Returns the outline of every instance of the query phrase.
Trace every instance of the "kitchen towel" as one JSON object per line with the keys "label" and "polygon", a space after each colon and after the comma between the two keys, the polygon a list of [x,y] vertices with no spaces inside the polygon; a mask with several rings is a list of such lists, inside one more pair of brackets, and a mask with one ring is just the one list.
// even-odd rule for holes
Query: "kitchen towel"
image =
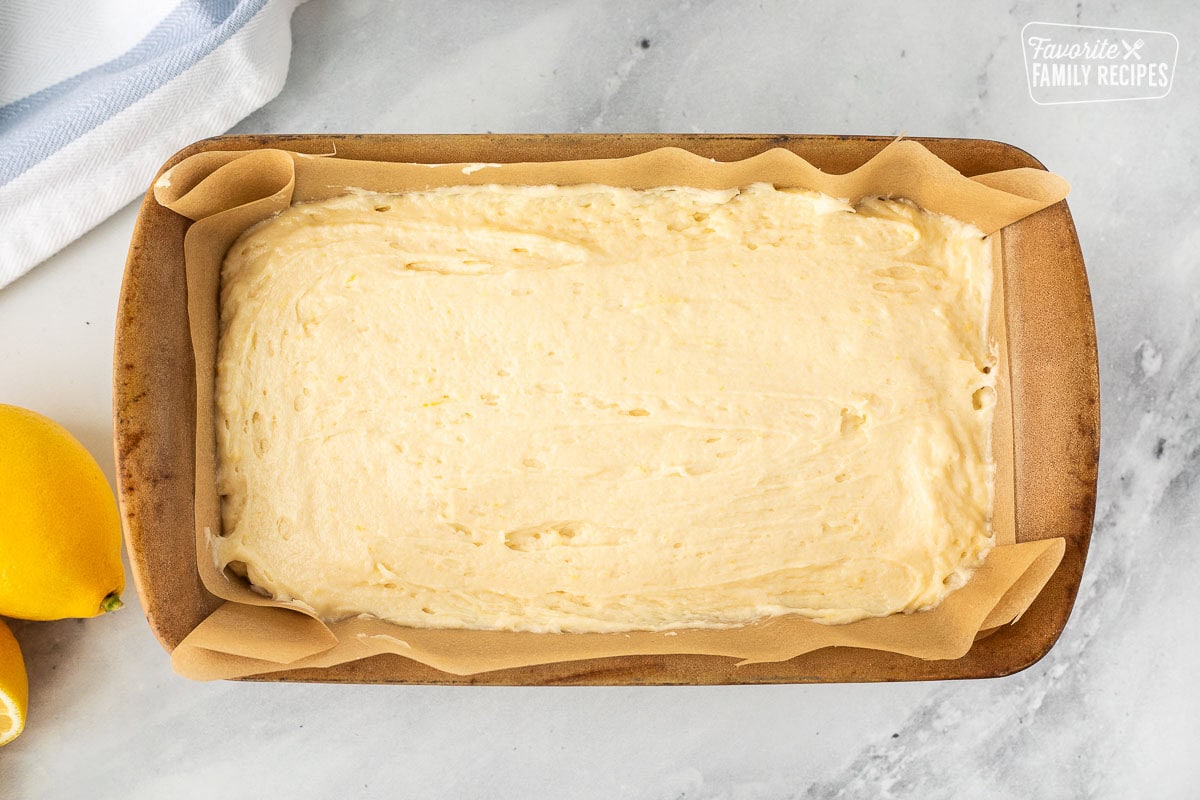
{"label": "kitchen towel", "polygon": [[279,93],[286,77],[291,47],[290,16],[300,0],[44,0],[8,0],[0,5],[0,289],[143,193],[158,167],[173,153],[197,139],[222,133]]}

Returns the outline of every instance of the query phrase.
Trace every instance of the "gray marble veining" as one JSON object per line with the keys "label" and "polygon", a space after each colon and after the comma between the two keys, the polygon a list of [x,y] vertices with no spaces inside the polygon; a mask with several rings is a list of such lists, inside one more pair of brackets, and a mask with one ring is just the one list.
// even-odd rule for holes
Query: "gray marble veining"
{"label": "gray marble veining", "polygon": [[[195,684],[174,676],[136,608],[103,620],[15,625],[33,674],[32,718],[26,734],[0,753],[0,796],[21,798],[126,797],[406,797],[857,798],[1200,797],[1200,692],[1194,676],[1200,657],[1194,612],[1200,601],[1200,257],[1200,192],[1194,131],[1200,121],[1196,50],[1200,16],[1191,3],[984,3],[453,2],[440,4],[313,0],[295,12],[293,64],[284,93],[234,130],[293,132],[645,131],[865,133],[983,137],[1021,145],[1074,184],[1070,199],[1092,282],[1101,358],[1103,434],[1097,522],[1079,603],[1063,637],[1046,659],[1019,675],[995,681],[867,686],[455,690],[442,688]],[[135,210],[130,207],[0,294],[0,400],[40,408],[75,430],[110,473],[109,361],[118,282]],[[1032,20],[1172,31],[1181,41],[1174,90],[1163,101],[1038,107],[1028,97],[1019,33]]]}

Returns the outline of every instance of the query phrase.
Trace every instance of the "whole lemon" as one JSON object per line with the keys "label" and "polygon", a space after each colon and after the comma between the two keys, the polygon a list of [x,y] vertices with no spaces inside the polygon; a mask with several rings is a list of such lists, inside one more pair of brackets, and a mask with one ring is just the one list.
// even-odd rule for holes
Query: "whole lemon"
{"label": "whole lemon", "polygon": [[10,629],[0,620],[0,746],[8,743],[15,739],[24,728],[28,701],[28,683],[25,667],[19,646]]}
{"label": "whole lemon", "polygon": [[124,588],[124,573],[120,558],[120,523],[115,500],[101,469],[86,449],[60,425],[38,413],[0,403],[0,615],[31,620],[49,620],[70,617],[90,617],[121,607],[119,596]]}

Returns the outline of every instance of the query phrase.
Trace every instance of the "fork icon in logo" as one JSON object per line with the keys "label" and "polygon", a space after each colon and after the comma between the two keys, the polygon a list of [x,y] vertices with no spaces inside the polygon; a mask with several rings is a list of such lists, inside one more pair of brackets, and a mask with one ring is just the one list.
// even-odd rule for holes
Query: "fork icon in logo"
{"label": "fork icon in logo", "polygon": [[1144,40],[1139,38],[1132,44],[1121,38],[1121,43],[1125,50],[1123,57],[1124,60],[1128,60],[1132,56],[1138,60],[1142,60],[1142,56],[1138,51],[1144,46]]}

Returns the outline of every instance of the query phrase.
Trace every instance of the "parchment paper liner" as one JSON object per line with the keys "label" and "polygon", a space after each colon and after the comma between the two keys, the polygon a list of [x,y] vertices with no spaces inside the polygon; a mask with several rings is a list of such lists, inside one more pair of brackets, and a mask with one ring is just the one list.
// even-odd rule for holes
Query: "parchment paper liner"
{"label": "parchment paper liner", "polygon": [[215,475],[214,381],[218,328],[218,286],[221,262],[229,246],[246,228],[294,203],[329,198],[353,188],[395,192],[458,184],[555,184],[598,183],[639,188],[667,185],[726,188],[764,180],[779,186],[808,188],[853,201],[876,195],[908,198],[924,208],[971,222],[989,235],[1066,197],[1068,185],[1062,178],[1041,170],[1022,168],[966,178],[916,142],[895,141],[860,168],[844,175],[825,174],[788,150],[777,149],[737,162],[715,162],[674,147],[626,158],[535,163],[430,165],[359,161],[273,150],[203,152],[180,162],[155,184],[155,198],[162,205],[194,221],[184,238],[189,320],[195,356],[197,400],[195,516],[197,565],[205,587],[225,602],[186,637],[172,653],[173,666],[181,675],[200,680],[237,677],[282,670],[329,666],[382,653],[396,653],[458,676],[525,665],[623,655],[684,653],[729,656],[743,663],[784,660],[827,646],[848,646],[889,651],[930,660],[962,657],[976,639],[1018,619],[1045,585],[1063,557],[1063,538],[1016,543],[1013,480],[1013,443],[999,235],[993,237],[995,275],[989,336],[999,352],[993,450],[997,466],[994,526],[998,543],[968,583],[933,610],[828,627],[797,616],[779,617],[734,629],[614,634],[538,634],[511,632],[414,629],[363,617],[327,625],[297,605],[270,601],[216,568],[209,544],[221,526]]}

